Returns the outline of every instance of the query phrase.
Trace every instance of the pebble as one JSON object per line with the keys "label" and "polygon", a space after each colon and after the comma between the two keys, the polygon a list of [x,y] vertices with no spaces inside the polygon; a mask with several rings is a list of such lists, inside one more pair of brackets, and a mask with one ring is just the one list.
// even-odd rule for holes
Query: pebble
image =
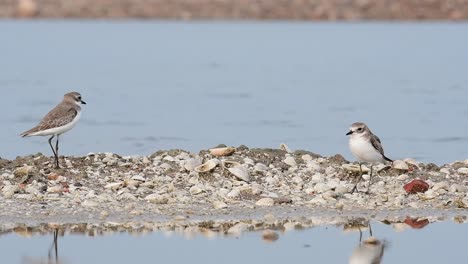
{"label": "pebble", "polygon": [[432,190],[436,191],[441,189],[446,190],[450,189],[449,188],[449,184],[446,182],[438,182],[433,185]]}
{"label": "pebble", "polygon": [[204,190],[203,185],[194,185],[196,186],[192,186],[189,191],[192,195],[196,195],[201,193],[205,191]]}
{"label": "pebble", "polygon": [[266,165],[261,163],[257,163],[256,165],[255,163],[254,170],[257,171],[263,172],[268,170],[269,169]]}
{"label": "pebble", "polygon": [[246,182],[249,182],[250,180],[250,176],[248,171],[245,167],[241,165],[238,165],[232,168],[228,168],[228,171],[232,174],[237,178]]}
{"label": "pebble", "polygon": [[396,178],[400,181],[407,181],[409,178],[410,177],[406,174],[402,174],[400,175]]}
{"label": "pebble", "polygon": [[468,189],[466,186],[458,184],[452,184],[449,189],[449,192],[455,193],[454,192],[462,193],[466,193]]}
{"label": "pebble", "polygon": [[86,200],[82,202],[82,206],[89,207],[95,207],[100,206],[98,205],[100,204],[95,201],[90,200]]}

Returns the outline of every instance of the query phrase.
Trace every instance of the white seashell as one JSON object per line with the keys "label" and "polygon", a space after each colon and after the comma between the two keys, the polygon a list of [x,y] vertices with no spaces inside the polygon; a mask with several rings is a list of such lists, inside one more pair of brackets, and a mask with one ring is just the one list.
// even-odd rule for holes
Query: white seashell
{"label": "white seashell", "polygon": [[246,182],[249,182],[250,178],[250,176],[247,169],[244,167],[240,165],[237,165],[231,168],[228,168],[228,171],[232,174],[237,178]]}
{"label": "white seashell", "polygon": [[459,174],[466,174],[464,175],[468,174],[468,168],[464,167],[459,168],[457,171]]}
{"label": "white seashell", "polygon": [[452,184],[449,189],[449,192],[453,193],[457,192],[461,193],[465,193],[467,191],[467,187],[463,185],[457,184]]}
{"label": "white seashell", "polygon": [[258,200],[255,204],[255,205],[260,206],[273,206],[274,204],[274,200],[271,198],[262,198]]}
{"label": "white seashell", "polygon": [[190,171],[194,171],[196,167],[200,166],[201,164],[201,163],[200,159],[192,158],[186,159],[188,160],[183,161],[183,166],[185,170]]}
{"label": "white seashell", "polygon": [[256,165],[255,163],[254,170],[257,171],[261,171],[259,172],[267,171],[269,169],[267,165],[266,167],[266,165],[261,163],[257,163]]}
{"label": "white seashell", "polygon": [[227,204],[222,201],[214,201],[213,203],[213,207],[218,210],[221,209],[227,208]]}
{"label": "white seashell", "polygon": [[393,161],[393,166],[395,169],[402,170],[407,170],[409,169],[408,164],[404,161],[400,160],[397,160]]}
{"label": "white seashell", "polygon": [[[356,172],[360,172],[359,164],[343,164],[342,167],[343,168],[349,171]],[[364,165],[362,165],[362,171],[363,173],[368,172],[371,170]]]}
{"label": "white seashell", "polygon": [[195,167],[195,171],[200,173],[207,172],[211,171],[212,170],[219,164],[219,160],[217,159],[213,159],[209,160],[203,164],[199,165],[200,166]]}
{"label": "white seashell", "polygon": [[130,179],[144,182],[146,181],[146,178],[143,176],[139,174],[134,176]]}
{"label": "white seashell", "polygon": [[105,189],[110,189],[115,190],[119,188],[123,185],[123,182],[116,182],[114,183],[110,183],[104,186]]}
{"label": "white seashell", "polygon": [[279,148],[282,150],[286,151],[288,153],[292,153],[292,152],[288,146],[284,143],[281,143]]}
{"label": "white seashell", "polygon": [[209,149],[210,154],[214,156],[227,156],[233,154],[236,150],[236,148],[232,147],[224,147],[220,148],[215,148]]}
{"label": "white seashell", "polygon": [[290,166],[297,166],[297,164],[294,158],[290,156],[286,157],[283,161],[285,163]]}
{"label": "white seashell", "polygon": [[313,159],[311,155],[307,154],[303,155],[301,156],[303,157],[301,157],[303,161],[307,162],[312,160]]}
{"label": "white seashell", "polygon": [[409,176],[406,174],[402,174],[398,176],[397,179],[401,181],[405,181],[409,179]]}
{"label": "white seashell", "polygon": [[222,166],[227,169],[228,168],[237,167],[235,166],[240,166],[241,164],[239,162],[227,160],[223,160],[225,161],[222,161]]}
{"label": "white seashell", "polygon": [[204,188],[200,187],[202,186],[194,185],[196,186],[192,186],[189,190],[190,194],[194,195],[199,194],[205,191]]}
{"label": "white seashell", "polygon": [[419,170],[420,169],[419,164],[417,161],[411,158],[408,158],[404,159],[404,162],[408,164],[416,166]]}
{"label": "white seashell", "polygon": [[444,182],[441,182],[435,183],[433,187],[431,188],[435,191],[442,189],[444,190],[448,190],[449,188],[449,186],[448,182],[442,181]]}

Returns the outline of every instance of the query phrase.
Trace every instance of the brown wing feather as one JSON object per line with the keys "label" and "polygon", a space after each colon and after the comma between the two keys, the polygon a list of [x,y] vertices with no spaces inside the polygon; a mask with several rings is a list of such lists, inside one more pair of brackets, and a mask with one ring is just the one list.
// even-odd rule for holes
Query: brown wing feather
{"label": "brown wing feather", "polygon": [[40,122],[37,126],[21,134],[24,137],[32,133],[53,128],[59,127],[65,125],[70,122],[75,118],[78,113],[76,109],[70,104],[61,103],[49,112]]}
{"label": "brown wing feather", "polygon": [[375,149],[376,149],[380,152],[379,153],[383,155],[384,153],[383,146],[382,148],[381,142],[378,136],[377,136],[373,134],[372,134],[370,138],[371,143]]}
{"label": "brown wing feather", "polygon": [[394,161],[384,155],[384,151],[382,146],[381,141],[379,137],[373,134],[371,134],[370,141],[374,148],[378,150],[381,155],[382,153],[383,158],[388,161],[392,162]]}

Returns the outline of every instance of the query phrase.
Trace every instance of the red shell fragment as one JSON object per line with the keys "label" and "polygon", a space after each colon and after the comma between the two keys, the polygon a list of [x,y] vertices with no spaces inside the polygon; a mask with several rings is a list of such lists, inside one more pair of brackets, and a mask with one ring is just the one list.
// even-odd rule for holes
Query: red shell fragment
{"label": "red shell fragment", "polygon": [[406,224],[410,226],[415,229],[421,229],[430,223],[428,219],[420,219],[407,217],[404,222]]}
{"label": "red shell fragment", "polygon": [[408,183],[403,186],[403,187],[407,193],[412,194],[422,192],[426,192],[429,188],[429,184],[422,180],[416,179]]}

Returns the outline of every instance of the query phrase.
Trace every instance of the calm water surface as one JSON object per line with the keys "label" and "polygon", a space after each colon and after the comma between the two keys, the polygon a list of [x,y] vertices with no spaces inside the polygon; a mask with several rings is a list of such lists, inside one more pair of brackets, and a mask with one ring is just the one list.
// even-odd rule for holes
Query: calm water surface
{"label": "calm water surface", "polygon": [[426,162],[444,163],[467,158],[468,104],[468,23],[385,23],[345,24],[335,23],[219,22],[213,23],[155,22],[1,21],[0,49],[2,53],[0,64],[0,88],[2,93],[0,143],[0,157],[7,158],[39,152],[51,154],[45,138],[21,139],[18,134],[31,127],[70,90],[80,91],[87,103],[79,125],[62,138],[62,154],[81,155],[90,152],[116,152],[122,154],[150,154],[159,149],[182,148],[195,152],[221,143],[234,146],[245,144],[251,147],[277,147],[283,142],[293,149],[307,149],[326,156],[340,153],[351,160],[345,135],[351,122],[365,121],[382,140],[387,154],[393,159],[411,157]]}
{"label": "calm water surface", "polygon": [[[87,236],[66,234],[57,238],[57,259],[62,263],[228,263],[268,263],[272,264],[297,263],[350,263],[371,264],[369,258],[383,253],[382,263],[465,263],[468,258],[466,249],[468,225],[446,222],[431,224],[421,229],[407,229],[402,232],[397,232],[390,226],[379,223],[372,223],[373,236],[384,246],[366,245],[364,249],[360,249],[359,232],[344,233],[342,227],[329,226],[284,233],[278,231],[279,239],[273,242],[262,241],[262,232],[245,233],[236,237],[217,236],[210,239],[199,235],[185,236],[175,233],[151,233],[137,236],[126,233],[91,237]],[[2,249],[2,263],[56,263],[53,234],[26,238],[13,234],[0,236],[0,245]],[[368,230],[363,230],[362,241],[369,239]]]}

